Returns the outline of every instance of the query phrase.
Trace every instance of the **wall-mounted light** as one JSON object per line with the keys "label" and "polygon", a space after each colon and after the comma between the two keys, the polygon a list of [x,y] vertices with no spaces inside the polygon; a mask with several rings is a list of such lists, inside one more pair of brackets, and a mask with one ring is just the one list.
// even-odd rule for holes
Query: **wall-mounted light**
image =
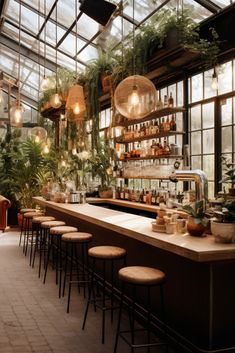
{"label": "wall-mounted light", "polygon": [[81,4],[79,9],[88,16],[95,20],[97,22],[104,26],[106,25],[114,12],[117,8],[117,6],[107,1],[103,0],[78,0]]}

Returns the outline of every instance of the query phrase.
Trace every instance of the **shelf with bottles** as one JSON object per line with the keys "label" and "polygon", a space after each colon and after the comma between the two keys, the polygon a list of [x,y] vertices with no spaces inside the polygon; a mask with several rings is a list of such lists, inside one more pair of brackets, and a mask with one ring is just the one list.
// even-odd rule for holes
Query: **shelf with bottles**
{"label": "shelf with bottles", "polygon": [[183,159],[183,155],[177,155],[167,154],[163,154],[161,155],[157,155],[159,156],[153,155],[142,157],[134,157],[120,158],[116,159],[116,161],[125,162],[130,161],[147,160],[153,160],[168,159],[175,159],[173,160],[179,159]]}
{"label": "shelf with bottles", "polygon": [[116,143],[124,144],[128,143],[144,141],[144,140],[148,140],[156,138],[160,138],[172,136],[185,134],[185,132],[183,131],[162,131],[162,132],[151,134],[146,135],[138,137],[126,139],[121,136],[120,138],[116,138]]}
{"label": "shelf with bottles", "polygon": [[163,117],[178,113],[182,113],[185,112],[185,108],[183,107],[163,107],[163,108],[155,110],[145,117],[140,119],[132,119],[125,122],[125,127],[131,126],[132,125],[146,122],[150,120],[159,119]]}
{"label": "shelf with bottles", "polygon": [[145,123],[140,123],[129,126],[124,130],[122,132],[121,136],[116,136],[116,143],[120,143],[125,144],[133,142],[146,140],[155,138],[159,138],[169,136],[180,135],[184,134],[183,123],[183,117],[177,116],[177,122],[176,119],[176,114],[172,114],[171,116],[165,116],[160,119],[152,119]]}

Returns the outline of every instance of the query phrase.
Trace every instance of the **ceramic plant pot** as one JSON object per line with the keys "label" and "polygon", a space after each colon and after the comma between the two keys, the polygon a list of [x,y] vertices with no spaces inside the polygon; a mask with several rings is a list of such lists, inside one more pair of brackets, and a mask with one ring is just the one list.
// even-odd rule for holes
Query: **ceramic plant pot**
{"label": "ceramic plant pot", "polygon": [[187,230],[190,235],[198,237],[202,236],[206,228],[205,226],[200,223],[199,224],[195,223],[193,216],[188,218],[187,226]]}
{"label": "ceramic plant pot", "polygon": [[211,231],[215,238],[215,241],[221,243],[230,243],[235,242],[235,223],[221,223],[214,220],[211,220]]}

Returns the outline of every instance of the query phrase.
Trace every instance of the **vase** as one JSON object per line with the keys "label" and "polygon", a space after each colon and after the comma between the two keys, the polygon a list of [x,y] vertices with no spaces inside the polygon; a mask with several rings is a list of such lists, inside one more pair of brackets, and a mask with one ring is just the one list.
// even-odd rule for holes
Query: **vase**
{"label": "vase", "polygon": [[235,242],[235,223],[224,223],[213,220],[211,220],[211,232],[214,236],[215,238],[215,242],[222,243],[230,243]]}
{"label": "vase", "polygon": [[193,217],[188,217],[187,226],[187,230],[190,235],[193,236],[199,237],[202,236],[206,228],[203,224],[199,223],[195,223],[195,221]]}

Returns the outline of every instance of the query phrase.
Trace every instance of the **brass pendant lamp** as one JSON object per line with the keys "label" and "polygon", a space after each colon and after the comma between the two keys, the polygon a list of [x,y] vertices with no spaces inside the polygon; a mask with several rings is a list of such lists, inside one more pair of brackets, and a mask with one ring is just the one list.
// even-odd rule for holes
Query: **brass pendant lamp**
{"label": "brass pendant lamp", "polygon": [[126,78],[119,83],[114,93],[114,103],[117,110],[124,116],[129,119],[140,119],[146,116],[155,110],[156,105],[157,101],[157,94],[156,89],[154,85],[150,80],[145,77],[140,75],[136,75],[135,62],[135,52],[134,54],[135,46],[135,5],[134,0],[133,1],[133,61],[133,75]]}
{"label": "brass pendant lamp", "polygon": [[[67,114],[66,114],[69,121],[80,121],[84,120],[86,108],[85,100],[84,95],[83,86],[76,84],[69,89],[68,96],[66,103],[66,108]],[[75,66],[76,76],[77,74],[77,54],[78,50],[77,45],[77,36],[78,30],[77,25],[78,9],[77,0],[75,0],[75,20],[76,24],[75,29],[76,27],[75,33],[76,31],[75,40],[75,62],[76,68]]]}
{"label": "brass pendant lamp", "polygon": [[57,11],[58,13],[57,6],[57,1],[56,3],[55,11],[56,23],[56,44],[55,51],[56,73],[56,93],[51,96],[50,101],[52,107],[56,109],[60,108],[62,104],[61,98],[59,93],[58,92],[58,77],[57,56],[58,55],[57,51],[58,33],[58,26],[57,22],[58,20]]}
{"label": "brass pendant lamp", "polygon": [[15,101],[12,105],[10,109],[10,125],[13,127],[17,128],[21,128],[23,125],[23,114],[24,110],[21,101],[20,82],[20,78],[21,62],[20,64],[21,56],[21,21],[22,11],[21,4],[21,0],[19,0],[19,37],[18,56],[18,93]]}

